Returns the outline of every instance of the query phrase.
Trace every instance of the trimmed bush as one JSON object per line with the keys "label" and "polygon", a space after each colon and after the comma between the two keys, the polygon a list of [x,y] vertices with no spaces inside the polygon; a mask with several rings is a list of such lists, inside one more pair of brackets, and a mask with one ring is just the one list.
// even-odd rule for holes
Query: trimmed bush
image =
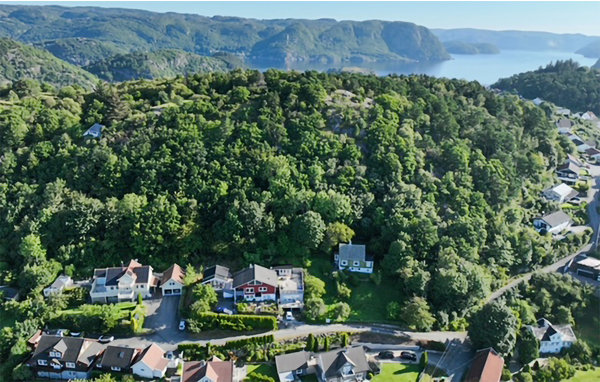
{"label": "trimmed bush", "polygon": [[249,331],[262,329],[271,330],[276,330],[278,327],[277,319],[272,316],[240,315],[231,315],[208,312],[204,312],[195,315],[189,322],[190,331],[197,333],[206,330],[216,329],[242,331]]}

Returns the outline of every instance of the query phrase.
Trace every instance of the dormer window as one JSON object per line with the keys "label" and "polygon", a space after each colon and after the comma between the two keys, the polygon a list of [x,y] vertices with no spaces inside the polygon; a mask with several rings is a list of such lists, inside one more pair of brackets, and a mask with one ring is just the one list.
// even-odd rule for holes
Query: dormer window
{"label": "dormer window", "polygon": [[51,351],[50,353],[50,357],[51,357],[60,358],[58,359],[62,358],[62,354],[59,352],[55,351]]}
{"label": "dormer window", "polygon": [[341,260],[341,265],[345,266],[346,265],[349,263],[345,260]]}
{"label": "dormer window", "polygon": [[43,366],[47,366],[47,361],[43,359],[40,359],[37,361],[38,365]]}
{"label": "dormer window", "polygon": [[111,366],[111,370],[114,371],[121,371],[121,368],[116,366]]}
{"label": "dormer window", "polygon": [[360,262],[358,261],[354,261],[353,264],[353,266],[359,266],[360,264]]}
{"label": "dormer window", "polygon": [[344,375],[348,375],[353,374],[352,365],[348,364],[347,364],[343,366],[342,370],[342,374]]}
{"label": "dormer window", "polygon": [[59,363],[54,363],[53,362],[52,367],[57,370],[61,369],[61,364]]}
{"label": "dormer window", "polygon": [[69,368],[74,369],[76,367],[75,363],[71,362],[66,362],[66,367]]}

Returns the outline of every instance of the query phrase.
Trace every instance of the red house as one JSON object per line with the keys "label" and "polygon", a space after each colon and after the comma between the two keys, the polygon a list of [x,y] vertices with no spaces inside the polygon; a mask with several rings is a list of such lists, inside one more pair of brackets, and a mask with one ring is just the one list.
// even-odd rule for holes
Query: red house
{"label": "red house", "polygon": [[237,301],[245,300],[252,301],[276,301],[276,293],[278,285],[278,279],[276,271],[254,264],[236,273],[233,278],[234,299]]}

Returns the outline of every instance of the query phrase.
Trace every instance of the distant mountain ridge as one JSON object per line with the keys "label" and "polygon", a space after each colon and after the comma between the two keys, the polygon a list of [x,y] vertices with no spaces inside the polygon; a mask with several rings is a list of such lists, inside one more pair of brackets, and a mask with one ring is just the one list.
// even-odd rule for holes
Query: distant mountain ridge
{"label": "distant mountain ridge", "polygon": [[[388,60],[414,62],[437,61],[449,59],[449,55],[440,41],[429,29],[412,23],[379,21],[337,21],[330,19],[308,20],[296,19],[274,20],[259,20],[234,17],[206,17],[198,15],[170,13],[159,13],[130,9],[80,7],[0,5],[0,35],[29,43],[44,44],[51,47],[60,46],[53,51],[77,50],[68,48],[80,39],[91,39],[103,42],[102,50],[110,46],[129,51],[151,51],[163,49],[178,49],[207,56],[220,52],[236,54],[255,66],[268,65],[286,66],[295,63],[357,63]],[[75,57],[59,56],[71,62],[92,62],[94,53],[90,52],[90,57],[81,57],[80,52],[74,52]]]}
{"label": "distant mountain ridge", "polygon": [[48,83],[58,87],[76,84],[88,89],[92,88],[98,80],[95,76],[78,67],[63,61],[46,51],[5,38],[0,38],[0,85],[3,84],[23,79],[33,79]]}
{"label": "distant mountain ridge", "polygon": [[451,41],[446,41],[443,43],[449,53],[456,54],[496,54],[500,53],[499,48],[493,44],[487,43],[468,43],[460,41],[453,40]]}
{"label": "distant mountain ridge", "polygon": [[574,52],[583,47],[599,39],[597,36],[588,36],[580,34],[558,34],[547,32],[517,31],[498,31],[479,29],[464,28],[460,29],[430,29],[442,42],[453,41],[460,41],[468,43],[488,43],[496,45],[500,49],[537,51],[552,50],[570,52]]}
{"label": "distant mountain ridge", "polygon": [[591,42],[583,47],[577,50],[577,53],[581,54],[586,57],[591,58],[600,58],[600,38],[596,40]]}
{"label": "distant mountain ridge", "polygon": [[119,82],[137,79],[145,79],[174,77],[178,75],[185,75],[197,73],[202,73],[218,71],[226,71],[234,68],[222,60],[217,58],[201,56],[196,54],[178,50],[160,50],[151,52],[138,52],[116,55],[84,67],[84,69],[104,80],[114,82]]}

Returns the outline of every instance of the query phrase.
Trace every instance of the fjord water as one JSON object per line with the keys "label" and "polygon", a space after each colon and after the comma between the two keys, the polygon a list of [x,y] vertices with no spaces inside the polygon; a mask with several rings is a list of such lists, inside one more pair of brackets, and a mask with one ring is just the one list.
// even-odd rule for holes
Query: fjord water
{"label": "fjord water", "polygon": [[[535,70],[557,60],[565,60],[572,59],[584,66],[592,66],[597,59],[585,57],[576,53],[555,51],[534,51],[504,50],[497,54],[465,55],[453,54],[451,60],[441,62],[412,64],[390,62],[374,64],[367,63],[355,65],[349,64],[343,67],[351,67],[374,72],[378,75],[399,74],[424,74],[437,77],[454,78],[479,81],[482,85],[491,85],[499,79],[523,72]],[[323,71],[342,68],[328,65],[320,65],[297,63],[286,69],[306,70],[310,69]]]}

